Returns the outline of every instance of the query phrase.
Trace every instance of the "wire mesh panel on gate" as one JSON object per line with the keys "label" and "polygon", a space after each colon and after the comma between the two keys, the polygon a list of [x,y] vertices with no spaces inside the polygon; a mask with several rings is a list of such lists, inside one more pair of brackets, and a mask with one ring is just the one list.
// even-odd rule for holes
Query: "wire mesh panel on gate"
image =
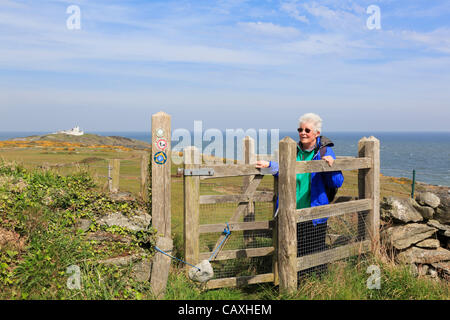
{"label": "wire mesh panel on gate", "polygon": [[364,220],[366,215],[363,211],[349,214],[334,216],[327,219],[326,222],[318,223],[311,221],[313,220],[301,222],[297,224],[297,257],[304,257],[300,263],[299,275],[322,274],[327,270],[328,264],[338,260],[342,260],[352,255],[347,253],[347,250],[353,249],[356,255],[358,252],[358,244],[362,241],[366,239],[365,231],[366,229]]}
{"label": "wire mesh panel on gate", "polygon": [[[219,260],[221,259],[212,259],[211,263],[214,270],[214,279],[254,275],[272,272],[272,255],[261,257],[239,257],[235,259]],[[230,235],[219,250],[222,251],[248,249],[270,247],[273,245],[272,230],[246,230],[232,231]],[[211,224],[223,224],[225,229],[227,222],[228,224],[241,203],[226,203],[204,204],[200,204],[200,225]],[[273,215],[273,202],[254,202],[252,206],[254,209],[246,212],[238,218],[235,222],[267,221],[272,219]],[[221,235],[219,232],[200,233],[199,246],[199,253],[211,253],[216,249],[217,243]],[[241,190],[239,185],[234,185],[235,190],[230,186],[226,187],[219,179],[213,179],[218,182],[212,183],[208,180],[209,183],[205,185],[201,184],[201,194],[203,194],[202,187],[211,193],[220,194],[236,194]]]}

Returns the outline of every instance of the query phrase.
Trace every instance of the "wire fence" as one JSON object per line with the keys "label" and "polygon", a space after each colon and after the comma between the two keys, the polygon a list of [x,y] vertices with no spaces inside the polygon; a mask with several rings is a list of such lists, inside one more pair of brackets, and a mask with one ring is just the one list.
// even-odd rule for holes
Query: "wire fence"
{"label": "wire fence", "polygon": [[[112,158],[87,157],[77,161],[55,161],[51,162],[47,161],[31,161],[24,159],[9,161],[0,158],[0,160],[7,162],[13,162],[22,165],[26,168],[33,169],[50,170],[61,175],[67,175],[82,171],[84,172],[88,172],[100,188],[107,192],[112,178]],[[120,163],[120,169],[118,177],[121,191],[128,192],[138,195],[141,190],[141,182],[142,178],[141,173],[141,157],[134,157],[130,158],[126,158],[118,159]]]}

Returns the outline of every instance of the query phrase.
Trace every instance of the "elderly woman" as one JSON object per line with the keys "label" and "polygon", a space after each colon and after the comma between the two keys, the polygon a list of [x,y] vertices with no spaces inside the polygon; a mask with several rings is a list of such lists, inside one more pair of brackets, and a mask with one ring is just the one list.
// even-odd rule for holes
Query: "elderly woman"
{"label": "elderly woman", "polygon": [[[308,113],[300,117],[298,131],[300,140],[297,147],[297,161],[324,160],[331,166],[332,166],[336,157],[331,147],[335,145],[328,138],[321,136],[322,124],[322,119],[317,115],[313,113]],[[297,209],[312,207],[329,204],[329,200],[327,194],[327,189],[332,189],[341,187],[344,179],[341,171],[334,171],[332,172],[308,173],[297,174],[296,179],[296,195]],[[325,240],[327,225],[327,218],[322,218],[297,224],[297,256],[302,256],[325,250]],[[273,175],[278,176],[278,162],[257,161],[256,168],[271,168]],[[316,268],[312,268],[300,273],[303,274],[313,271],[323,272],[326,268],[326,264]]]}

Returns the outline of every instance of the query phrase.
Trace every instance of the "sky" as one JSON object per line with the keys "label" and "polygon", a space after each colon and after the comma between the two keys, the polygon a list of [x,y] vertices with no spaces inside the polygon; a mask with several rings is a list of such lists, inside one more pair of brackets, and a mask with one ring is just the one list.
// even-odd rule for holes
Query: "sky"
{"label": "sky", "polygon": [[307,112],[318,113],[323,119],[323,131],[450,131],[450,2],[446,0],[256,0],[161,0],[96,0],[54,0],[24,1],[0,0],[0,131],[55,131],[79,126],[85,131],[150,131],[152,114],[162,111],[172,115],[172,128],[193,129],[195,119],[202,121],[203,128],[233,129],[241,128],[296,130],[299,116]]}

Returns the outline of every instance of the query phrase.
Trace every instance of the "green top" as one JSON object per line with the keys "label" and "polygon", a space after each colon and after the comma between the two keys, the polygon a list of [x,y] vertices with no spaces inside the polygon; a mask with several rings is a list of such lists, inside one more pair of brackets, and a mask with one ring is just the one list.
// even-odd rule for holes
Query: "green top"
{"label": "green top", "polygon": [[[311,202],[310,198],[311,194],[311,173],[302,173],[296,175],[296,186],[297,184],[296,193],[296,208],[299,209],[308,208],[311,206]],[[314,150],[310,151],[304,151],[297,145],[298,150],[297,157],[297,161],[309,161],[313,159],[314,154]]]}

